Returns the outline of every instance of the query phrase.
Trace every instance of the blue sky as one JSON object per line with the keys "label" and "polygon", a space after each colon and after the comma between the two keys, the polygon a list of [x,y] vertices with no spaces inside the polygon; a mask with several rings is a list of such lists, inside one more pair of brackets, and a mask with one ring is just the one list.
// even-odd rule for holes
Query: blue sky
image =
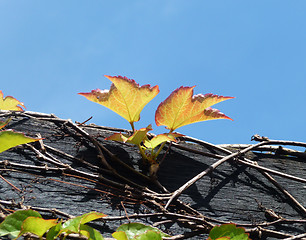
{"label": "blue sky", "polygon": [[104,75],[122,75],[133,79],[140,84],[160,85],[160,93],[142,112],[140,122],[136,124],[136,128],[144,127],[152,122],[155,133],[164,132],[164,127],[155,127],[154,114],[157,107],[176,87],[196,85],[195,93],[212,93],[236,98],[218,104],[214,106],[235,120],[216,120],[198,123],[179,128],[178,131],[187,135],[217,144],[228,143],[248,143],[252,135],[257,133],[275,139],[305,141],[306,129],[306,113],[305,109],[306,97],[306,1],[261,0],[257,1],[230,1],[174,0],[88,1],[68,0],[64,1],[0,0],[0,68],[1,90],[7,95],[11,95],[25,103],[27,110],[55,114],[59,117],[81,122],[93,116],[92,122],[100,125],[124,128],[129,128],[129,124],[111,111],[80,96],[77,92],[88,92],[95,88],[108,89],[111,83]]}

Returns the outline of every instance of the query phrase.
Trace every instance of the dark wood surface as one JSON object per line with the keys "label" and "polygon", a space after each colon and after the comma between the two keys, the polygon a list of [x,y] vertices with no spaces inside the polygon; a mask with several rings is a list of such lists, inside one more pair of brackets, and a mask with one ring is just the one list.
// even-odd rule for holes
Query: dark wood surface
{"label": "dark wood surface", "polygon": [[[7,180],[10,184],[0,178],[0,205],[5,208],[17,209],[19,204],[39,208],[60,210],[70,215],[79,215],[91,211],[98,211],[106,214],[110,217],[121,216],[136,214],[161,213],[167,201],[156,200],[157,204],[149,197],[140,194],[146,190],[132,185],[112,173],[101,163],[96,146],[88,139],[65,121],[49,115],[40,115],[21,113],[11,114],[2,112],[0,120],[6,119],[9,115],[13,118],[7,128],[23,132],[30,136],[42,135],[45,152],[38,143],[32,144],[43,156],[56,159],[72,167],[65,170],[57,170],[56,165],[46,161],[41,157],[29,146],[17,147],[0,154],[1,167],[1,176]],[[169,213],[173,213],[204,218],[210,224],[219,224],[223,222],[232,222],[244,225],[250,231],[252,239],[271,239],[282,238],[306,232],[305,213],[291,201],[256,169],[239,164],[233,159],[217,167],[213,172],[199,180],[179,196],[179,201],[173,201],[168,209]],[[200,154],[195,151],[214,154],[225,155],[217,149],[190,142],[180,142],[179,145],[196,151],[178,149],[175,145],[171,147],[158,172],[158,181],[167,189],[172,192],[217,161],[217,159]],[[115,131],[94,125],[84,125],[79,127],[95,139],[123,162],[139,171],[145,171],[146,167],[135,146],[103,140]],[[305,159],[287,156],[279,156],[272,153],[257,152],[247,152],[245,156],[248,160],[257,161],[259,165],[302,178],[306,177],[306,168]],[[184,220],[180,221],[169,215],[139,218],[129,220],[158,225],[163,230],[174,236],[191,233],[199,234],[189,239],[206,239],[209,226],[202,223]],[[279,184],[283,187],[302,205],[306,206],[306,183],[296,181],[271,174]],[[140,178],[116,162],[104,151],[104,155],[109,164],[123,177],[157,193],[163,193],[156,185]],[[110,219],[103,222],[98,222],[94,225],[101,231],[104,237],[109,237],[121,223],[127,223],[128,219],[114,220]],[[280,216],[273,219],[281,222],[270,226],[261,226],[265,229],[259,237],[256,225],[272,221],[266,213],[269,208]],[[77,160],[81,159],[95,166],[91,167]],[[304,223],[298,222],[285,222],[289,220],[304,220]],[[31,169],[30,166],[39,166],[45,169]],[[89,178],[90,174],[104,178]],[[13,163],[24,164],[25,166],[13,166]],[[45,212],[46,217],[53,217],[51,213]],[[52,151],[48,146],[55,148],[57,152]],[[87,176],[73,170],[85,172]],[[66,156],[62,155],[57,151],[64,152]],[[12,201],[16,203],[15,207],[11,205]],[[109,182],[102,181],[105,177]],[[68,154],[74,158],[67,158]]]}

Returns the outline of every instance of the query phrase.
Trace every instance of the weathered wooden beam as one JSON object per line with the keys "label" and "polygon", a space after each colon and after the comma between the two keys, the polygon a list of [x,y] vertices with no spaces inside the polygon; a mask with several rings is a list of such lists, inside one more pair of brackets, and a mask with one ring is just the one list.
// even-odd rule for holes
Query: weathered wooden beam
{"label": "weathered wooden beam", "polygon": [[[115,131],[126,131],[122,129],[116,129],[91,124],[87,125],[78,125],[69,120],[58,119],[55,115],[29,112],[16,112],[0,111],[0,120],[11,117],[11,123],[6,127],[33,136],[40,134],[43,138],[42,145],[37,143],[26,146],[17,147],[0,154],[0,168],[2,179],[0,179],[0,206],[14,209],[30,206],[51,215],[66,217],[82,214],[91,211],[99,211],[108,215],[104,223],[95,223],[104,236],[108,236],[122,223],[129,219],[157,225],[178,239],[189,236],[193,239],[205,238],[210,228],[217,224],[234,222],[251,232],[253,239],[267,237],[278,234],[278,238],[305,233],[305,221],[306,189],[301,181],[285,178],[282,174],[292,175],[301,179],[305,178],[306,165],[304,158],[261,153],[249,151],[245,154],[235,154],[210,172],[190,185],[188,189],[183,189],[177,199],[172,201],[166,210],[165,206],[174,192],[187,182],[213,165],[221,158],[231,154],[230,150],[205,144],[187,137],[178,144],[172,145],[158,171],[157,180],[148,176],[147,168],[136,148],[132,145],[103,140]],[[275,182],[268,178],[265,171],[244,164],[243,161],[281,173],[277,175],[270,173]],[[284,193],[283,188],[294,200]],[[161,186],[168,190],[166,193]],[[280,187],[276,187],[275,181]]]}

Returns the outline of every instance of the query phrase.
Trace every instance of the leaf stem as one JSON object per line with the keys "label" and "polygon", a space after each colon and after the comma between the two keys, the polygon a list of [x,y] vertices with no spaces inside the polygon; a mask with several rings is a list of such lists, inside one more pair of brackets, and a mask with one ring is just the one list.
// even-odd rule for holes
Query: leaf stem
{"label": "leaf stem", "polygon": [[137,145],[137,146],[143,159],[149,160],[148,159],[146,155],[144,150],[140,144]]}
{"label": "leaf stem", "polygon": [[130,122],[130,124],[132,128],[133,134],[135,131],[134,122]]}
{"label": "leaf stem", "polygon": [[[156,152],[154,157],[157,157],[160,153],[167,142],[163,142],[165,143],[162,143],[157,152]],[[173,131],[174,130],[170,130],[169,133],[172,133]]]}
{"label": "leaf stem", "polygon": [[167,142],[163,142],[156,153],[155,152],[155,157],[157,157],[159,155],[166,143]]}

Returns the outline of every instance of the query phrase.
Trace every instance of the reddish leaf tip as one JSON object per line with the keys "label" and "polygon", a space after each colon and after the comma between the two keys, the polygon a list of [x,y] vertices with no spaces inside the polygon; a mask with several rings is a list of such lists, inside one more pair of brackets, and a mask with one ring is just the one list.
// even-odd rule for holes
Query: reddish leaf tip
{"label": "reddish leaf tip", "polygon": [[136,82],[134,79],[131,79],[125,76],[119,76],[121,75],[115,76],[103,75],[106,77],[111,81],[113,82],[112,79],[120,79],[128,82],[136,86],[138,87],[136,88],[147,88],[151,91],[156,90],[158,94],[160,90],[159,89],[158,85],[153,86],[153,88],[150,84],[146,84],[142,86],[141,86],[137,83]]}
{"label": "reddish leaf tip", "polygon": [[208,98],[213,98],[226,100],[236,98],[234,97],[226,96],[218,95],[211,93],[208,93],[204,94],[197,94],[192,97],[192,101],[196,101],[197,100],[202,102],[203,101]]}
{"label": "reddish leaf tip", "polygon": [[233,121],[234,121],[234,120],[218,110],[219,109],[216,109],[209,107],[205,109],[204,110],[204,114],[205,114],[214,118],[215,119],[219,119],[217,118],[223,119],[227,119]]}
{"label": "reddish leaf tip", "polygon": [[91,94],[92,93],[100,93],[105,91],[109,91],[107,90],[103,90],[96,88],[98,89],[95,89],[90,92],[85,92],[87,93],[84,92],[78,93],[79,95],[86,96]]}

